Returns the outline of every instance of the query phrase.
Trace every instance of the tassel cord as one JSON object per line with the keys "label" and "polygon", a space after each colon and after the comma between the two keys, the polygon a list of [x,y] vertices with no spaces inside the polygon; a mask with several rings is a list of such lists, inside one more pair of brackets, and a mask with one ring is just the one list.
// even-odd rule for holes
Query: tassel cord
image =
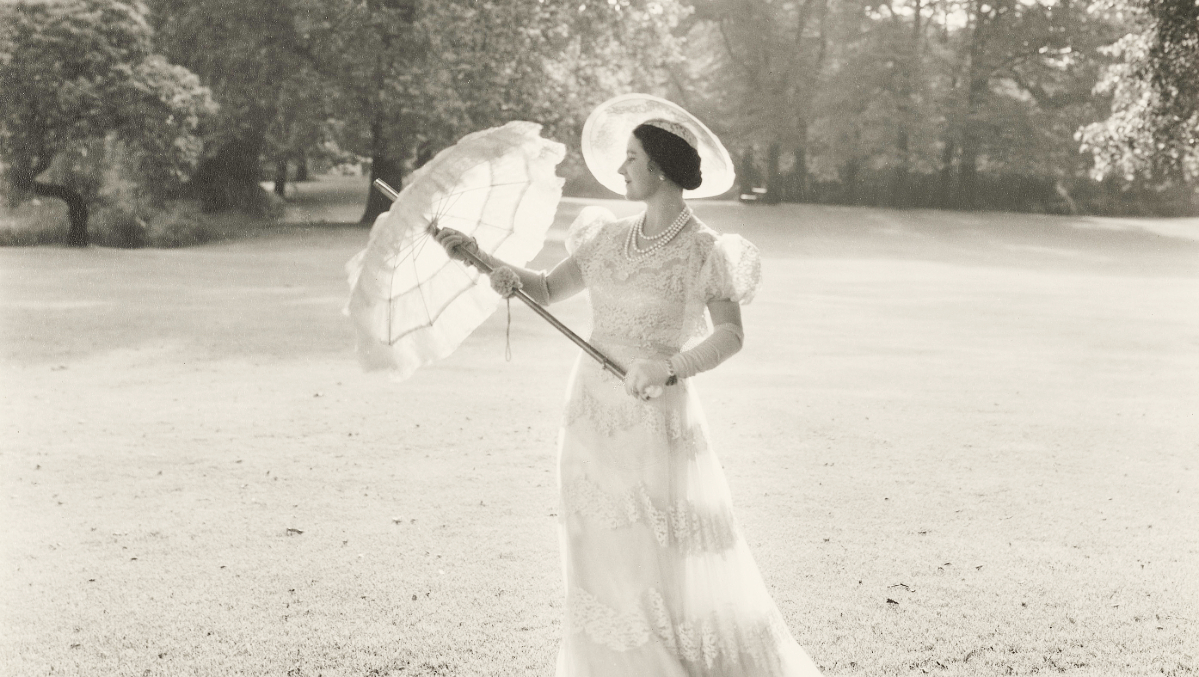
{"label": "tassel cord", "polygon": [[506,342],[505,351],[505,358],[509,363],[512,359],[511,342],[511,326],[512,322],[511,307],[511,297],[506,298],[507,310]]}

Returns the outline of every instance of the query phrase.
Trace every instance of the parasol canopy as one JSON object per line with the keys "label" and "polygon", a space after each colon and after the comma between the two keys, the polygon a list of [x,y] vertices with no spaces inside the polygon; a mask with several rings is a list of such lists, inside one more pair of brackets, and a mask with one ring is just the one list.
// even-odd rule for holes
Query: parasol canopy
{"label": "parasol canopy", "polygon": [[346,311],[355,326],[359,358],[365,369],[391,369],[396,379],[408,378],[418,368],[448,356],[496,309],[501,297],[491,289],[485,276],[450,259],[431,234],[439,227],[450,227],[475,238],[481,250],[520,267],[540,252],[561,196],[563,179],[555,175],[555,167],[565,157],[564,145],[540,137],[540,124],[518,121],[467,135],[416,171],[387,212],[379,216],[372,229],[367,247],[345,264],[351,291]]}

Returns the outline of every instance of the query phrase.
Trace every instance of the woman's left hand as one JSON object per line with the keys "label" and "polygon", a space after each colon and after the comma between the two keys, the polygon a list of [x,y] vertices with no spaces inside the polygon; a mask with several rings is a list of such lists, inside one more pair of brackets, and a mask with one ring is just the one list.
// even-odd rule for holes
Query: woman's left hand
{"label": "woman's left hand", "polygon": [[648,390],[655,385],[659,390],[664,387],[669,377],[667,361],[663,360],[637,360],[628,368],[624,382],[626,393],[643,400],[648,400],[651,396]]}

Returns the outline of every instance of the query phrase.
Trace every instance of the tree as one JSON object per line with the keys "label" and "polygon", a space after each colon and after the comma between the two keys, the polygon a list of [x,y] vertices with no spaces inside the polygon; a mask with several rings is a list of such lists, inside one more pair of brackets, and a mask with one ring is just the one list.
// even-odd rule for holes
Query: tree
{"label": "tree", "polygon": [[268,128],[263,158],[274,164],[274,192],[281,198],[285,197],[291,166],[295,166],[296,181],[307,180],[307,162],[310,155],[322,155],[323,142],[332,140],[331,135],[330,115],[335,108],[333,88],[328,86],[325,79],[311,67],[305,66],[286,78],[278,92],[279,96],[275,106],[275,118]]}
{"label": "tree", "polygon": [[928,20],[923,16],[926,4],[917,0],[907,6],[899,2],[875,3],[843,3],[830,27],[832,37],[823,84],[812,105],[810,163],[814,180],[825,179],[840,186],[836,200],[851,204],[862,202],[900,206],[915,206],[911,175],[931,173],[937,164],[937,130],[945,118],[936,105],[939,56],[927,43]]}
{"label": "tree", "polygon": [[221,105],[220,114],[204,128],[205,152],[190,183],[190,189],[209,211],[234,210],[260,214],[269,206],[268,196],[259,186],[263,156],[270,153],[269,134],[277,122],[288,83],[309,64],[304,38],[298,31],[299,17],[306,6],[286,0],[246,0],[231,3],[225,0],[150,0],[159,42],[169,58],[196,73]]}
{"label": "tree", "polygon": [[[658,72],[674,45],[669,31],[680,12],[676,3],[623,0],[545,0],[541,2],[507,2],[463,0],[370,0],[364,4],[347,0],[329,5],[322,19],[307,29],[317,60],[338,63],[336,81],[344,93],[342,117],[348,122],[346,146],[371,158],[371,175],[400,189],[405,175],[466,133],[516,119],[531,119],[546,125],[546,134],[575,139],[584,117],[596,103],[640,80],[629,73]],[[389,200],[372,190],[361,220],[368,224],[390,206]]]}
{"label": "tree", "polygon": [[[773,202],[783,199],[804,199],[808,172],[809,129],[812,123],[812,104],[819,87],[828,47],[828,20],[831,0],[801,0],[797,2],[774,2],[770,0],[694,0],[696,20],[707,25],[723,48],[719,67],[723,118],[731,120],[730,129],[735,137],[744,143],[765,145],[767,152],[767,200]],[[791,192],[784,189],[786,181],[780,164],[784,151],[792,155]]]}
{"label": "tree", "polygon": [[[826,71],[814,105],[810,163],[817,178],[832,178],[841,187],[834,199],[850,203],[971,208],[1026,206],[1048,208],[1044,198],[1033,199],[1021,186],[1042,185],[1068,184],[1086,172],[1086,159],[1079,156],[1070,131],[1097,114],[1090,91],[1098,74],[1094,52],[1108,33],[1107,23],[1090,19],[1085,2],[1032,2],[1021,0],[866,0],[842,3],[830,28],[832,35]],[[996,182],[1010,181],[1018,190],[999,187]]]}
{"label": "tree", "polygon": [[[383,181],[397,189],[401,189],[406,163],[421,142],[419,130],[426,128],[425,120],[444,116],[452,106],[452,92],[445,91],[445,74],[427,69],[431,34],[419,23],[426,9],[437,5],[419,0],[336,0],[326,4],[320,19],[304,26],[302,33],[310,37],[307,46],[312,64],[332,74],[332,81],[342,95],[335,114],[346,122],[342,140],[346,148],[370,158],[370,179]],[[370,223],[390,206],[390,200],[369,188],[361,222]],[[441,28],[434,24],[427,28],[436,31]]]}
{"label": "tree", "polygon": [[[262,160],[274,161],[277,178],[287,162],[312,146],[325,130],[338,129],[337,146],[370,159],[371,177],[401,188],[405,174],[467,132],[519,118],[541,121],[552,131],[588,112],[575,106],[586,81],[603,82],[582,97],[592,104],[614,92],[611,83],[622,79],[594,76],[596,70],[626,73],[634,61],[661,51],[672,39],[658,27],[671,25],[679,10],[675,0],[544,0],[515,2],[490,0],[245,0],[232,6],[224,0],[153,0],[159,32],[172,56],[199,74],[222,104],[222,115],[205,132],[207,152],[192,184],[211,209],[255,208],[261,201]],[[390,202],[372,190],[361,220],[371,222]],[[601,52],[619,57],[602,62],[592,56]]]}
{"label": "tree", "polygon": [[1132,30],[1109,47],[1107,53],[1118,60],[1106,70],[1096,92],[1113,97],[1111,115],[1105,120],[1081,127],[1078,136],[1083,148],[1094,156],[1096,178],[1114,175],[1130,180],[1140,177],[1160,181],[1199,181],[1199,79],[1194,71],[1199,61],[1199,5],[1193,0],[1108,0],[1099,7],[1111,14],[1123,15],[1132,21]]}
{"label": "tree", "polygon": [[1060,2],[1012,0],[969,0],[960,8],[966,24],[959,32],[948,31],[944,44],[950,52],[947,75],[950,84],[942,104],[948,121],[942,143],[942,179],[939,191],[946,206],[969,209],[987,207],[980,183],[980,173],[1007,174],[1060,183],[1086,171],[1067,130],[1096,115],[1090,92],[1098,75],[1096,51],[1108,34],[1108,23],[1091,17],[1087,2]]}
{"label": "tree", "polygon": [[114,135],[139,152],[141,175],[153,191],[167,192],[187,177],[201,149],[195,132],[202,119],[216,111],[208,92],[188,70],[172,65],[151,49],[152,32],[141,4],[116,0],[73,0],[69,2],[9,5],[0,12],[0,129],[0,153],[7,164],[7,178],[18,197],[30,194],[64,200],[68,205],[70,224],[67,242],[75,247],[88,245],[88,205],[82,194],[70,187],[37,180],[61,153]]}
{"label": "tree", "polygon": [[[1074,131],[1105,115],[1105,100],[1092,94],[1105,60],[1099,47],[1112,42],[1132,6],[1146,22],[1155,16],[1160,67],[1155,67],[1162,113],[1151,116],[1143,111],[1086,128],[1093,149],[1104,134],[1145,132],[1122,148],[1136,147],[1142,158],[1183,165],[1199,143],[1195,117],[1198,11],[1193,0],[689,0],[696,10],[687,36],[690,73],[686,88],[732,149],[762,166],[772,200],[823,200],[857,204],[984,209],[1072,210],[1079,207],[1071,190],[1110,206],[1090,180],[1091,157],[1079,153]],[[1152,102],[1125,66],[1110,71],[1105,90],[1138,105]],[[1095,162],[1111,167],[1117,162],[1111,152]],[[1159,134],[1146,132],[1153,120]],[[1137,49],[1149,55],[1149,41]]]}

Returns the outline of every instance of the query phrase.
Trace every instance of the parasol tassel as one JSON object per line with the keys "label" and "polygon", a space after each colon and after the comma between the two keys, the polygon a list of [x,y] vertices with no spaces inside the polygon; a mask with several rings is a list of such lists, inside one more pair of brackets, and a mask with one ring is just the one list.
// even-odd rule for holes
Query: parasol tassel
{"label": "parasol tassel", "polygon": [[505,355],[505,359],[510,362],[512,358],[511,347],[511,310],[510,301],[512,296],[524,287],[519,277],[513,269],[507,266],[502,266],[495,269],[489,277],[492,289],[505,299],[507,315]]}

